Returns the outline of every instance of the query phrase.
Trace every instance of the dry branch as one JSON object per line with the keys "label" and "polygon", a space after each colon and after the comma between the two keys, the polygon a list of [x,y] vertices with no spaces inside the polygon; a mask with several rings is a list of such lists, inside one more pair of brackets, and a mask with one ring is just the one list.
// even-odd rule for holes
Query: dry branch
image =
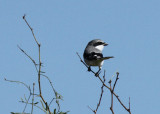
{"label": "dry branch", "polygon": [[34,91],[35,83],[33,83],[33,92],[32,101],[32,105],[31,114],[33,114],[33,110],[34,102]]}
{"label": "dry branch", "polygon": [[41,69],[42,65],[41,58],[41,53],[40,48],[41,50],[40,46],[41,47],[40,43],[38,42],[35,36],[32,28],[27,21],[25,17],[25,16],[24,14],[23,18],[27,25],[31,31],[35,41],[38,47],[39,58],[39,62],[38,67],[39,65],[38,72],[38,77],[39,91],[39,95],[42,100],[46,106],[46,110],[50,111],[49,112],[49,114],[51,114],[50,108],[49,107],[47,103],[43,97],[41,89]]}
{"label": "dry branch", "polygon": [[[104,91],[104,84],[103,84],[102,84],[100,97],[99,100],[99,102],[98,102],[96,110],[94,111],[95,113],[96,114],[101,103],[102,98]],[[105,84],[106,79],[105,78],[105,70],[104,72],[103,81]]]}
{"label": "dry branch", "polygon": [[[109,81],[110,87],[105,84],[105,83],[101,78],[99,74],[95,77],[98,77],[99,81],[100,80],[104,87],[105,87],[110,90],[111,94],[111,105],[110,109],[112,113],[113,114],[114,114],[113,107],[113,95],[114,95],[125,110],[130,114],[131,114],[130,107],[130,98],[129,101],[129,108],[126,107],[122,102],[119,97],[114,91],[116,85],[119,78],[118,75],[119,77],[119,72],[117,72],[117,76],[113,86],[113,89],[111,84],[112,80]],[[83,61],[77,51],[76,55],[77,54],[81,62],[88,68],[90,67]],[[90,72],[91,72],[95,75],[97,74],[92,70],[90,68]],[[96,114],[96,110],[93,110],[89,107],[92,111]]]}

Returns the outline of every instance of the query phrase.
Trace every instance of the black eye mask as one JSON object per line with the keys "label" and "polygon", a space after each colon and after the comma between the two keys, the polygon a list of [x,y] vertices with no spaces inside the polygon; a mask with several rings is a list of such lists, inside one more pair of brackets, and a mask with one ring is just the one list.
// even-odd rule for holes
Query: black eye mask
{"label": "black eye mask", "polygon": [[105,43],[102,42],[98,42],[93,45],[96,46],[103,45]]}

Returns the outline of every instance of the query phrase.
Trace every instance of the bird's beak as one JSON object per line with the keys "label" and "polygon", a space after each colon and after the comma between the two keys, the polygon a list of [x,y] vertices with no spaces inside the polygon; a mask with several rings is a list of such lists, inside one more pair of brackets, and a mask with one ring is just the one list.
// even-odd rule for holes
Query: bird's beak
{"label": "bird's beak", "polygon": [[105,43],[102,45],[106,46],[109,44]]}

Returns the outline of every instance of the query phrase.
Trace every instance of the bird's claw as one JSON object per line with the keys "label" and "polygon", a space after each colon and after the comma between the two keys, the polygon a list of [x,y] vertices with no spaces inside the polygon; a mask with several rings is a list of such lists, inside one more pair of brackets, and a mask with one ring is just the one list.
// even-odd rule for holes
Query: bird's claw
{"label": "bird's claw", "polygon": [[102,71],[99,71],[95,73],[95,76],[98,77],[101,72]]}
{"label": "bird's claw", "polygon": [[88,68],[89,73],[91,70],[90,65]]}

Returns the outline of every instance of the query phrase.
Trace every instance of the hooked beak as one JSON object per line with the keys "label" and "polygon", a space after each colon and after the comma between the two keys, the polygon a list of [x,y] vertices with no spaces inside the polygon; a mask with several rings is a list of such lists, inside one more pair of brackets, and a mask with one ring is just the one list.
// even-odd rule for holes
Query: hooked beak
{"label": "hooked beak", "polygon": [[109,44],[105,43],[102,45],[106,46]]}

